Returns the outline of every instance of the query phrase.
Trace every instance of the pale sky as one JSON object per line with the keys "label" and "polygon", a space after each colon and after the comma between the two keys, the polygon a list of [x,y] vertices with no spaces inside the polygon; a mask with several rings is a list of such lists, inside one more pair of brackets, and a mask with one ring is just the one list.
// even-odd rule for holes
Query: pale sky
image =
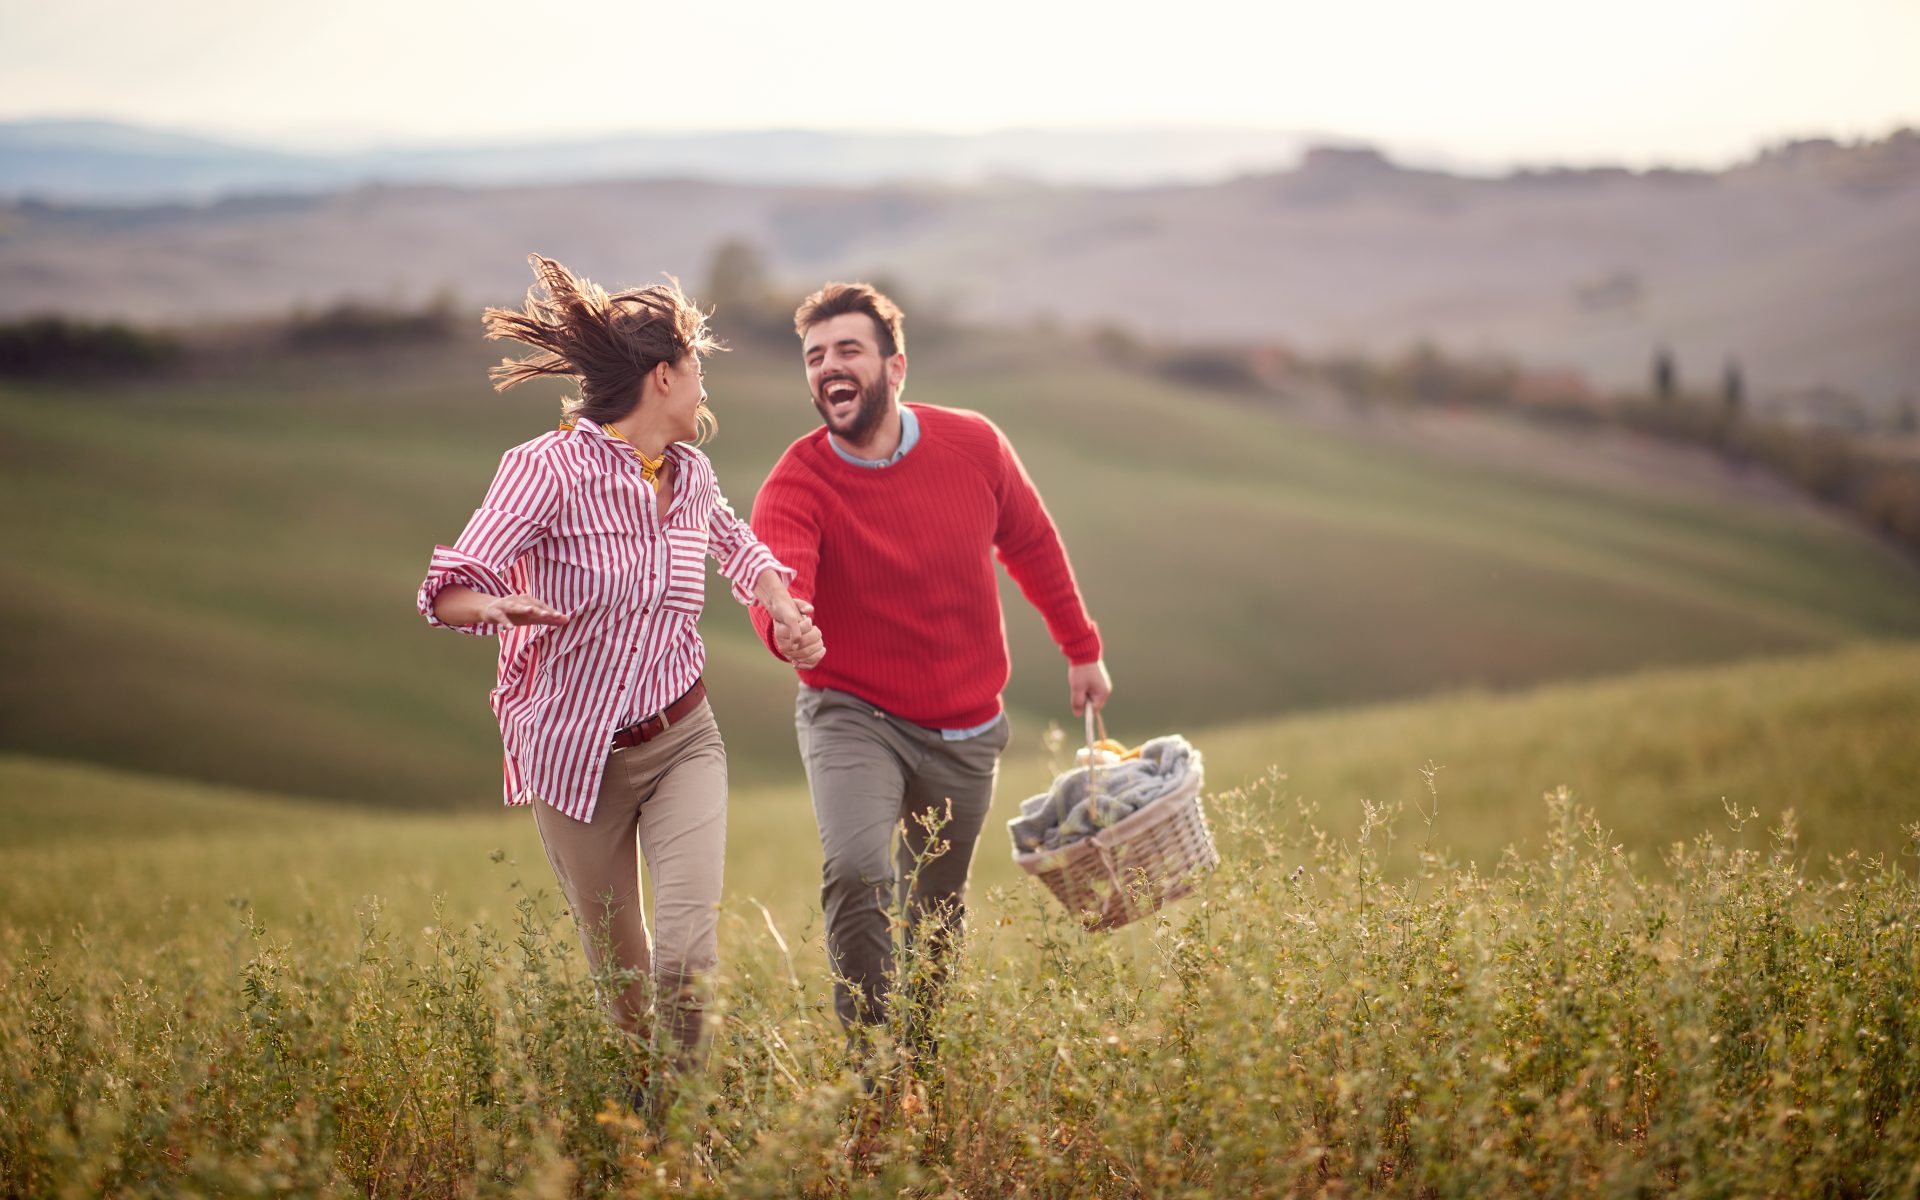
{"label": "pale sky", "polygon": [[1033,0],[817,5],[734,2],[507,4],[492,0],[171,0],[0,0],[0,118],[97,116],[286,145],[335,147],[652,131],[788,128],[974,131],[1013,127],[1260,126],[1349,136],[1468,164],[1583,162],[1721,164],[1791,135],[1878,136],[1920,120],[1920,0],[1343,0],[1306,4],[1195,0],[1149,5]]}

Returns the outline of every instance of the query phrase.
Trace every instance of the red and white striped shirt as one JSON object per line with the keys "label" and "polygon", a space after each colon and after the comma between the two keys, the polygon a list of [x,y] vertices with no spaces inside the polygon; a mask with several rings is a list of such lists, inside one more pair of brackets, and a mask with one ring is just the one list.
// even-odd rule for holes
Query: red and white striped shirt
{"label": "red and white striped shirt", "polygon": [[501,635],[497,685],[491,699],[503,736],[505,801],[512,806],[542,799],[570,817],[590,821],[613,731],[661,711],[694,685],[706,660],[696,623],[704,603],[706,554],[712,553],[740,603],[752,603],[752,585],[765,569],[793,578],[727,505],[707,456],[688,444],[674,444],[666,452],[675,465],[673,500],[664,515],[631,447],[583,418],[571,429],[547,434],[507,451],[485,499],[453,546],[437,546],[417,598],[418,610],[435,626],[434,598],[453,583],[495,596],[529,594],[570,615],[563,626],[454,626],[465,633]]}

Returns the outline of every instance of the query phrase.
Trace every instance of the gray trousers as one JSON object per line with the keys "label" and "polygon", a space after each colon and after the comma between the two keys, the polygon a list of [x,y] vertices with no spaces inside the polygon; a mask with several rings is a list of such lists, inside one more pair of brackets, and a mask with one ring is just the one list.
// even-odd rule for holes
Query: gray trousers
{"label": "gray trousers", "polygon": [[[1004,714],[996,727],[971,739],[948,741],[938,732],[907,723],[846,692],[801,687],[796,707],[797,738],[808,778],[824,856],[822,898],[837,1014],[848,1030],[883,1021],[895,966],[894,916],[904,918],[903,945],[911,945],[925,918],[932,917],[937,943],[926,950],[942,957],[963,930],[965,890],[974,850],[990,807],[1000,755],[1009,740],[1009,726]],[[918,817],[933,813],[942,823],[932,835]]]}

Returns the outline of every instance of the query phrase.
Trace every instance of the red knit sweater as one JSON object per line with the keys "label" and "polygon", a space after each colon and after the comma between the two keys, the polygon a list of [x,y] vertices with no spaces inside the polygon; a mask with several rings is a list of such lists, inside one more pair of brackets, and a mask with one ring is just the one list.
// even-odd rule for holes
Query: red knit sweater
{"label": "red knit sweater", "polygon": [[[888,468],[862,468],[840,458],[821,427],[791,444],[762,486],[753,509],[751,527],[774,556],[797,572],[790,591],[813,604],[827,654],[816,668],[799,674],[805,685],[849,691],[899,718],[930,728],[968,728],[995,718],[1010,665],[993,559],[997,555],[1071,663],[1090,663],[1102,657],[1098,631],[1085,610],[1057,531],[1029,476],[1003,433],[982,414],[915,404],[921,438],[905,456]],[[764,641],[773,649],[770,615],[756,604],[751,615]]]}

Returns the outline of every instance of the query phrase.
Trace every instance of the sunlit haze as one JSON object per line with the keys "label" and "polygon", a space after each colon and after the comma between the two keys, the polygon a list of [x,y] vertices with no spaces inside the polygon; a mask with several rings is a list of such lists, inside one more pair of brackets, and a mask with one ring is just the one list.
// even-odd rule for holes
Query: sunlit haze
{"label": "sunlit haze", "polygon": [[980,131],[1012,127],[1224,126],[1271,128],[1369,139],[1416,158],[1482,166],[1540,162],[1717,165],[1791,136],[1875,137],[1920,118],[1920,5],[1908,0],[1627,0],[1607,5],[1545,5],[1525,0],[1258,6],[1202,0],[1151,11],[987,0],[964,7],[578,3],[548,12],[523,4],[341,0],[321,7],[206,0],[160,5],[73,0],[58,6],[8,1],[0,13],[0,118],[101,117],[305,148],[583,136],[609,133],[784,128]]}

